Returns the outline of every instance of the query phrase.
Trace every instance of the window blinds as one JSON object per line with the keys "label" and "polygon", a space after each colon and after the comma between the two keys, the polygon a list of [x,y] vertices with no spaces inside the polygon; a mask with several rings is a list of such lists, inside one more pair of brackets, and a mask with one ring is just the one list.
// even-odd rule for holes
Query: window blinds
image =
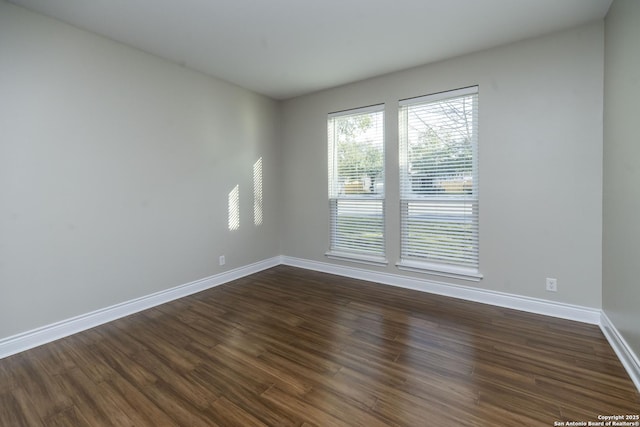
{"label": "window blinds", "polygon": [[478,105],[477,86],[401,101],[399,115],[400,143],[401,262],[422,262],[436,270],[451,267],[478,272],[479,201],[478,194],[478,149],[477,145]]}
{"label": "window blinds", "polygon": [[385,251],[384,232],[384,117],[383,104],[356,110],[330,114],[328,118],[330,230],[330,254],[351,254],[384,258]]}

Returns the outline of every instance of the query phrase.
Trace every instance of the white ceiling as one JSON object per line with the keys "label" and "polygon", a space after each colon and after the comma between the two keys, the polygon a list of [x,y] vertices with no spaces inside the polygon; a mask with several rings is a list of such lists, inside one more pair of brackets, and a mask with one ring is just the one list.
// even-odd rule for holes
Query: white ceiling
{"label": "white ceiling", "polygon": [[284,99],[343,84],[567,28],[603,18],[613,0],[262,0],[11,0],[12,2],[200,71],[226,80],[276,99]]}

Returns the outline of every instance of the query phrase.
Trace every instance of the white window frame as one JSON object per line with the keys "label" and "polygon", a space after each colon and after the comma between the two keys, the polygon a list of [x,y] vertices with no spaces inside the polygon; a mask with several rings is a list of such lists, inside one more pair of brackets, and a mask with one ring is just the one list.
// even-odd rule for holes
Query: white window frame
{"label": "white window frame", "polygon": [[[388,264],[386,257],[386,249],[385,186],[384,182],[385,170],[385,116],[385,104],[380,104],[371,106],[330,113],[327,118],[328,162],[329,206],[329,221],[330,225],[329,236],[329,249],[325,254],[327,258],[379,266],[384,266]],[[377,113],[382,114],[381,146],[382,152],[382,171],[383,181],[382,190],[373,194],[359,194],[351,195],[340,189],[337,154],[337,142],[335,132],[335,120],[344,116]],[[378,204],[381,218],[381,229],[373,230],[382,232],[381,251],[373,251],[359,250],[347,247],[343,244],[340,235],[344,230],[338,230],[338,219],[341,201],[344,204],[363,202],[363,205],[370,204],[369,208],[375,208],[378,213]],[[365,205],[362,210],[368,209]]]}
{"label": "white window frame", "polygon": [[[479,203],[478,180],[478,110],[477,105],[478,87],[474,86],[400,101],[399,108],[400,189],[401,231],[401,259],[396,265],[399,269],[404,270],[471,281],[480,281],[483,277],[479,270]],[[462,196],[458,199],[454,196],[421,195],[412,188],[409,166],[409,130],[408,115],[411,107],[418,107],[445,100],[470,95],[475,96],[473,115],[472,146],[472,189],[471,194]],[[445,203],[462,204],[465,208],[456,208],[472,213],[464,217],[471,222],[471,233],[475,242],[475,259],[467,262],[460,261],[453,258],[437,261],[426,252],[416,255],[415,242],[409,243],[409,219],[410,202],[417,208],[422,204],[425,211],[438,205],[440,209],[446,210]],[[428,219],[423,223],[426,230],[429,223]],[[417,220],[412,218],[411,224],[415,226]]]}

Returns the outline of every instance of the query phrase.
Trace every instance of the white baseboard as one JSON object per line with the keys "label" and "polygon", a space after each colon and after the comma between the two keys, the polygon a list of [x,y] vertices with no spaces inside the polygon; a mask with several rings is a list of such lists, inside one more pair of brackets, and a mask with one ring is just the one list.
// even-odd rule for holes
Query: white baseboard
{"label": "white baseboard", "polygon": [[604,311],[602,311],[601,316],[600,328],[623,365],[638,390],[640,391],[640,360],[622,336],[615,326],[610,320]]}
{"label": "white baseboard", "polygon": [[469,287],[350,267],[286,256],[278,256],[272,258],[149,295],[45,326],[0,340],[0,359],[138,312],[183,297],[253,274],[281,264],[404,288],[539,314],[599,325],[614,350],[636,386],[640,389],[640,363],[637,357],[614,326],[603,312],[598,309],[561,303]]}
{"label": "white baseboard", "polygon": [[636,387],[640,392],[640,360],[602,310],[498,292],[420,279],[380,272],[291,257],[282,256],[282,264],[312,270],[363,280],[410,289],[477,302],[513,309],[592,324],[599,325],[605,337],[614,350]]}
{"label": "white baseboard", "polygon": [[572,320],[596,325],[600,324],[600,309],[592,308],[555,302],[505,293],[415,278],[393,274],[380,272],[291,257],[282,256],[282,264],[358,279],[446,296],[544,315]]}
{"label": "white baseboard", "polygon": [[141,311],[183,297],[217,286],[281,264],[281,257],[277,256],[269,259],[214,275],[209,277],[108,307],[19,334],[5,338],[0,340],[0,359],[53,341]]}

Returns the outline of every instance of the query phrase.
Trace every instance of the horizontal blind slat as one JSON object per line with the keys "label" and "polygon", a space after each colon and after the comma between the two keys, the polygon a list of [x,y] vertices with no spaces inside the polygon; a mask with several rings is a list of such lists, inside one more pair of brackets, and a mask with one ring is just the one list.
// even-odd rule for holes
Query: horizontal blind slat
{"label": "horizontal blind slat", "polygon": [[477,132],[478,95],[476,87],[404,101],[400,103],[399,123],[400,127],[401,253],[401,258],[474,268],[478,268],[479,226]]}
{"label": "horizontal blind slat", "polygon": [[350,253],[380,256],[385,256],[384,230],[384,106],[380,105],[331,114],[328,118],[329,153],[330,240],[330,250]]}

